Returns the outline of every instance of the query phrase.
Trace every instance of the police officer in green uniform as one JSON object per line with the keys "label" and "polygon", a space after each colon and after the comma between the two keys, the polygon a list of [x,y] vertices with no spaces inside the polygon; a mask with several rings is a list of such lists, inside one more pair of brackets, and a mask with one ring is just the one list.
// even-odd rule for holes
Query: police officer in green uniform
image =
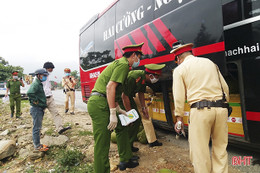
{"label": "police officer in green uniform", "polygon": [[9,97],[10,101],[11,117],[12,118],[14,114],[15,105],[16,103],[16,118],[19,118],[21,115],[21,101],[20,86],[24,87],[24,84],[21,78],[19,81],[18,76],[18,71],[14,71],[12,74],[13,79],[8,80],[6,87],[7,87],[6,93],[5,96],[6,98],[8,95],[8,91],[10,91],[10,95]]}
{"label": "police officer in green uniform", "polygon": [[121,97],[122,91],[122,85],[127,77],[130,67],[136,67],[139,65],[142,52],[141,50],[143,43],[135,45],[130,45],[123,48],[124,53],[122,58],[114,61],[104,69],[98,78],[93,89],[87,105],[88,111],[92,119],[93,131],[95,143],[94,148],[94,173],[109,173],[110,171],[109,156],[108,158],[109,152],[111,135],[111,131],[116,130],[117,137],[118,153],[119,151],[120,162],[119,167],[121,171],[127,168],[134,168],[140,164],[136,161],[132,161],[132,153],[129,141],[128,132],[126,127],[122,127],[121,123],[118,119],[118,113],[126,115],[126,112],[120,108],[117,102]]}
{"label": "police officer in green uniform", "polygon": [[[139,115],[141,115],[138,111],[137,106],[134,100],[137,92],[139,94],[138,95],[142,109],[143,117],[147,119],[149,119],[149,115],[146,107],[145,104],[144,94],[146,89],[146,84],[149,83],[156,83],[159,79],[160,74],[161,76],[161,69],[165,67],[165,64],[148,64],[150,65],[145,65],[146,69],[144,70],[134,70],[130,72],[129,73],[126,81],[124,84],[123,88],[122,101],[124,102],[120,102],[120,106],[126,110],[127,111],[134,109],[138,112]],[[131,148],[133,152],[137,152],[139,150],[138,148],[133,146],[133,144],[136,139],[139,128],[141,122],[141,118],[139,118],[130,126],[129,127],[129,136],[130,140]],[[162,144],[163,143],[159,143],[156,139],[150,143],[150,146],[161,146]]]}

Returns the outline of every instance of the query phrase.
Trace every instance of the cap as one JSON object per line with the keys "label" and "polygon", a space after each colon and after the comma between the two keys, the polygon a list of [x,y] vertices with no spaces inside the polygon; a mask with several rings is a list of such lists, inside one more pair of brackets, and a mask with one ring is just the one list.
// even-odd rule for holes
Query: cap
{"label": "cap", "polygon": [[36,75],[39,75],[37,74],[48,76],[49,74],[46,70],[45,68],[40,68],[42,69],[37,69],[35,72]]}
{"label": "cap", "polygon": [[55,67],[52,62],[45,62],[43,66],[43,68],[47,69],[50,68],[54,69]]}
{"label": "cap", "polygon": [[163,64],[149,64],[145,65],[146,70],[145,68],[145,71],[149,73],[160,75],[162,72],[162,68],[163,68],[167,65]]}
{"label": "cap", "polygon": [[122,50],[125,52],[123,53],[130,52],[140,52],[143,56],[142,50],[141,50],[144,43],[143,41],[142,43],[134,45],[129,45],[122,48]]}
{"label": "cap", "polygon": [[12,74],[13,75],[17,76],[18,75],[18,71],[13,71]]}
{"label": "cap", "polygon": [[65,68],[64,71],[66,73],[70,73],[71,71],[69,68]]}
{"label": "cap", "polygon": [[171,51],[169,52],[175,55],[176,56],[185,52],[191,51],[193,46],[195,45],[193,43],[183,44],[181,42],[177,42],[175,43],[174,43]]}

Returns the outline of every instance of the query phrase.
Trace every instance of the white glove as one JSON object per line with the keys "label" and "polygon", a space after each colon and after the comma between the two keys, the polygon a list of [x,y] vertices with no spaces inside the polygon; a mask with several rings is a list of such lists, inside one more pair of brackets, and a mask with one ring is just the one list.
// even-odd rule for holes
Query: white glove
{"label": "white glove", "polygon": [[125,110],[121,109],[119,105],[116,107],[116,111],[121,114],[125,114],[123,115],[128,116]]}
{"label": "white glove", "polygon": [[116,114],[116,108],[111,108],[110,111],[110,121],[107,127],[109,131],[110,130],[111,131],[115,129],[117,125],[118,120]]}

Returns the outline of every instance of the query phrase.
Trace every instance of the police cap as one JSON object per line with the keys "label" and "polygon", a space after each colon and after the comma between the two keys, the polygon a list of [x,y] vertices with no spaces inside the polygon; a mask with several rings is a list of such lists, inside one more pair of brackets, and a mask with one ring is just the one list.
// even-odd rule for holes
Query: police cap
{"label": "police cap", "polygon": [[149,73],[160,75],[162,72],[162,68],[166,67],[165,66],[165,64],[149,64],[145,65],[146,70],[145,68],[145,71]]}
{"label": "police cap", "polygon": [[193,43],[183,44],[182,43],[178,41],[179,42],[174,43],[171,51],[169,52],[175,55],[173,56],[176,56],[182,54],[182,53],[192,51],[192,47],[195,45]]}
{"label": "police cap", "polygon": [[122,48],[122,50],[125,52],[123,53],[130,52],[139,52],[143,55],[142,51],[142,47],[144,43],[143,41],[142,43],[134,45],[133,43],[133,45],[129,45]]}
{"label": "police cap", "polygon": [[12,75],[17,76],[18,75],[18,71],[14,71],[13,70]]}

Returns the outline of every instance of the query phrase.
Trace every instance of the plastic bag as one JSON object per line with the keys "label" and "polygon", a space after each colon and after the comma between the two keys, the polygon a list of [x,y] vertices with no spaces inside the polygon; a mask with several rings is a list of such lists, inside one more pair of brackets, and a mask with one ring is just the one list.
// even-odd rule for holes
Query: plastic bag
{"label": "plastic bag", "polygon": [[2,98],[3,103],[5,103],[9,101],[9,96],[5,97]]}

